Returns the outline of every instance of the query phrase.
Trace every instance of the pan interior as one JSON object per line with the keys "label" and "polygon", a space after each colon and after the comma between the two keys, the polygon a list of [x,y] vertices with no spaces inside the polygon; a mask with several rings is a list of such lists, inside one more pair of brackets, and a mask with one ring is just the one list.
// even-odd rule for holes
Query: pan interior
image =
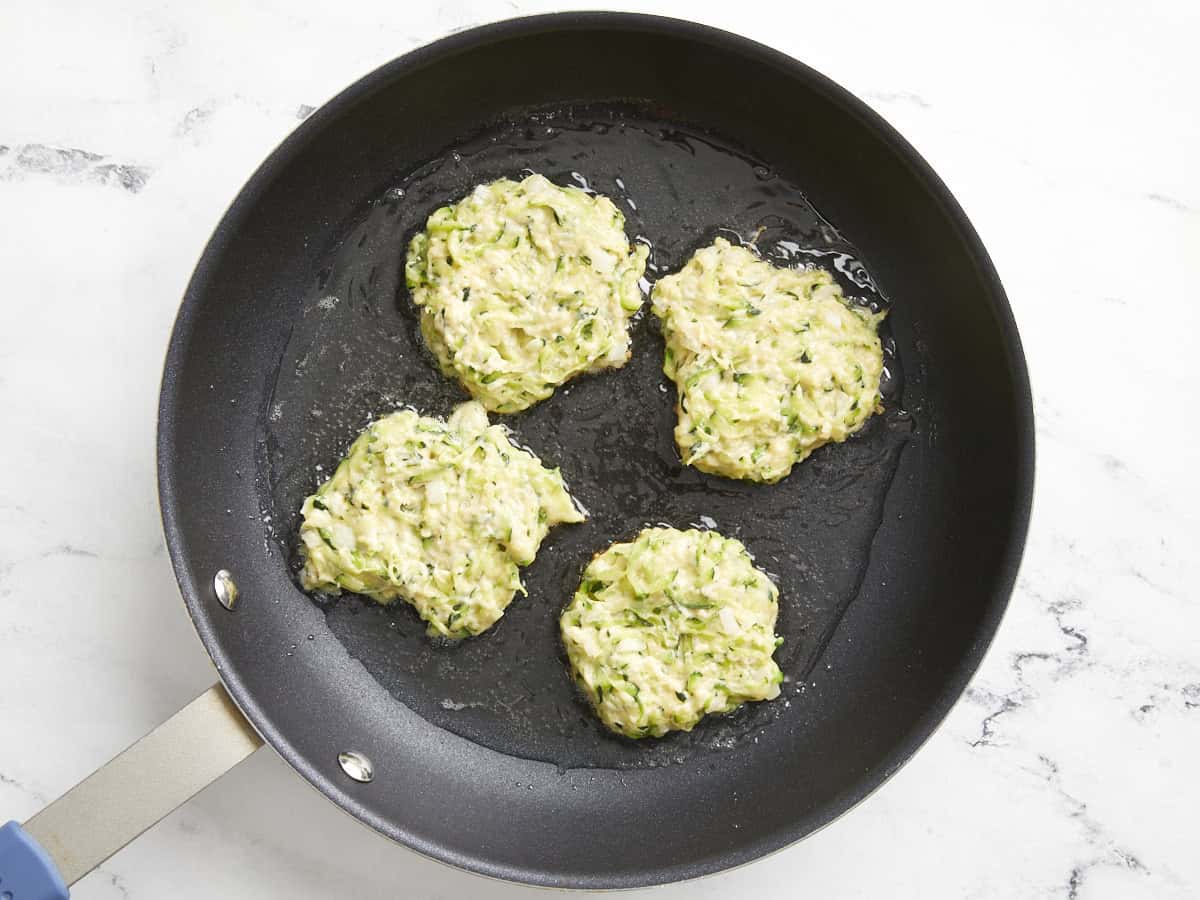
{"label": "pan interior", "polygon": [[[353,595],[323,599],[328,628],[390,693],[432,723],[504,753],[551,762],[560,767],[641,767],[683,762],[693,754],[727,751],[789,710],[828,636],[858,589],[901,449],[912,429],[912,417],[900,406],[901,378],[891,338],[885,334],[888,376],[883,386],[886,411],[847,443],[821,448],[778,485],[760,485],[709,476],[682,465],[673,442],[675,387],[661,372],[663,342],[647,304],[635,321],[632,359],[623,369],[579,378],[523,414],[497,417],[548,464],[560,466],[568,487],[590,513],[586,524],[555,528],[533,565],[523,571],[528,597],[518,596],[499,623],[483,635],[456,643],[429,639],[413,610],[400,601],[387,607]],[[442,416],[467,395],[438,372],[422,341],[402,273],[407,243],[435,208],[462,197],[476,184],[531,171],[608,195],[622,208],[630,235],[652,247],[645,285],[681,266],[693,250],[720,234],[752,243],[777,265],[824,265],[854,301],[880,308],[887,303],[854,246],[812,208],[799,186],[717,137],[651,118],[636,108],[591,107],[535,111],[502,121],[380,188],[335,240],[303,303],[278,371],[266,420],[265,503],[282,556],[293,552],[301,502],[325,478],[365,423],[402,406]],[[566,672],[556,622],[590,556],[656,523],[718,530],[741,540],[780,586],[779,632],[786,640],[776,656],[787,678],[780,699],[705,720],[694,732],[638,742],[610,735],[590,714]]]}

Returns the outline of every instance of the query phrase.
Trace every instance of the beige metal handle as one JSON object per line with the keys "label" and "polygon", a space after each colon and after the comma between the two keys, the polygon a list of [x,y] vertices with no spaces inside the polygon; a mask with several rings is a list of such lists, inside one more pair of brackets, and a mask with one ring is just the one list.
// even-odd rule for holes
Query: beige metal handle
{"label": "beige metal handle", "polygon": [[23,827],[52,858],[66,884],[71,885],[249,755],[263,743],[229,697],[219,682],[26,822]]}

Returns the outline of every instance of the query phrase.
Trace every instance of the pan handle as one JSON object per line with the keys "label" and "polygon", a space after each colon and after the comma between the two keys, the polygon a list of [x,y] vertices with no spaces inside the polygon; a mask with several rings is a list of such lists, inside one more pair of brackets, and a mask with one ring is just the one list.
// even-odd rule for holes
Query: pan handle
{"label": "pan handle", "polygon": [[67,900],[68,887],[261,746],[262,742],[219,682],[22,825],[12,822],[0,828],[0,900]]}

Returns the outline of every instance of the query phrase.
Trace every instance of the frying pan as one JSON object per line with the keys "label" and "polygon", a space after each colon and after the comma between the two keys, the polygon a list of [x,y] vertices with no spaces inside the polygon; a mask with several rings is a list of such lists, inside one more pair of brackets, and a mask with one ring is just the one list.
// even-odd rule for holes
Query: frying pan
{"label": "frying pan", "polygon": [[[945,186],[907,143],[865,105],[811,69],[760,44],[691,23],[640,15],[574,13],[513,20],[462,32],[410,53],[365,77],[312,115],[258,168],[218,226],[189,283],[168,348],[159,406],[158,468],[165,535],[184,600],[222,682],[33,819],[0,831],[0,884],[18,898],[52,897],[265,740],[307,780],[350,814],[403,845],[472,872],[550,887],[625,888],[690,878],[745,863],[802,838],[863,800],[917,750],[960,695],[995,632],[1014,582],[1030,510],[1034,450],[1030,391],[1020,343],[1002,287],[979,239]],[[777,487],[728,482],[682,467],[671,444],[674,391],[660,373],[661,339],[649,315],[635,323],[633,360],[622,370],[581,379],[506,425],[563,476],[593,515],[587,524],[556,529],[524,576],[529,590],[488,634],[451,647],[430,642],[407,606],[380,607],[356,597],[307,598],[295,583],[295,511],[366,422],[403,404],[440,415],[464,398],[423,353],[400,274],[405,243],[431,210],[483,181],[532,169],[612,195],[626,209],[630,232],[651,245],[651,282],[718,233],[749,241],[777,262],[827,265],[857,301],[888,308],[886,412],[846,444],[823,448]],[[655,521],[717,529],[740,537],[780,584],[784,696],[660,741],[633,742],[605,734],[572,691],[556,641],[556,618],[589,555]]]}

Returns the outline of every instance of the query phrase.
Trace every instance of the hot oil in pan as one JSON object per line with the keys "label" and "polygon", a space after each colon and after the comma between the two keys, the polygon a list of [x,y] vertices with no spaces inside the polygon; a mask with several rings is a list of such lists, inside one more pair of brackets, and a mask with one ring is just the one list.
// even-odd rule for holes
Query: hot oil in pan
{"label": "hot oil in pan", "polygon": [[[500,751],[568,766],[658,766],[732,746],[781,715],[804,716],[804,682],[841,613],[857,591],[911,419],[899,407],[900,377],[895,356],[889,351],[884,413],[850,441],[819,450],[778,485],[762,486],[716,478],[682,466],[673,443],[675,388],[661,373],[663,345],[654,318],[645,308],[634,323],[633,357],[623,369],[576,380],[527,412],[502,420],[549,465],[560,465],[568,487],[591,514],[587,524],[555,528],[523,575],[527,590],[487,634],[454,644],[431,641],[413,610],[401,602],[385,608],[359,597],[345,596],[327,603],[327,625],[354,657],[401,701],[447,729]],[[402,272],[407,242],[434,209],[467,193],[474,185],[529,170],[608,195],[625,211],[629,234],[652,245],[647,281],[678,269],[693,251],[719,233],[754,242],[765,256],[781,264],[815,263],[831,269],[849,295],[878,308],[887,305],[852,247],[807,204],[801,192],[760,162],[705,138],[643,119],[569,110],[501,125],[392,183],[335,244],[293,330],[266,418],[268,508],[281,542],[294,549],[301,501],[327,477],[356,434],[372,419],[406,404],[425,414],[445,415],[467,395],[439,373],[422,343]],[[779,632],[786,640],[776,656],[788,679],[781,698],[707,720],[690,733],[637,742],[611,736],[590,715],[567,675],[556,622],[591,555],[653,523],[713,528],[742,540],[780,587]]]}

